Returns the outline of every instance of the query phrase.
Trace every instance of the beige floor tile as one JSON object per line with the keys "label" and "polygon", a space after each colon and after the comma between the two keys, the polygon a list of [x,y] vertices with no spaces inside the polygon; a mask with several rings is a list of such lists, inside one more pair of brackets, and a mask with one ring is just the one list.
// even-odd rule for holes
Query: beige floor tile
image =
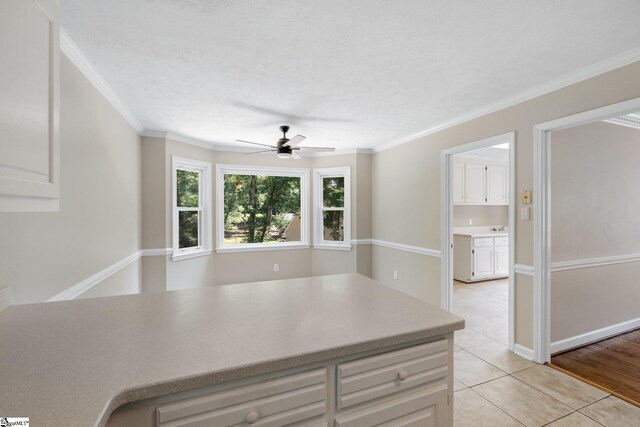
{"label": "beige floor tile", "polygon": [[473,346],[486,343],[491,341],[491,338],[470,329],[465,328],[454,333],[454,344],[464,349]]}
{"label": "beige floor tile", "polygon": [[454,392],[467,388],[467,386],[455,378],[453,380],[453,388]]}
{"label": "beige floor tile", "polygon": [[575,412],[567,416],[551,423],[546,426],[551,427],[602,427],[602,425],[589,418],[579,412]]}
{"label": "beige floor tile", "polygon": [[512,352],[504,345],[498,342],[490,342],[488,343],[468,348],[467,351],[507,373],[511,373],[535,366],[535,363],[516,355]]}
{"label": "beige floor tile", "polygon": [[610,427],[636,427],[640,425],[640,408],[630,404],[614,396],[613,395],[594,403],[579,411],[605,426]]}
{"label": "beige floor tile", "polygon": [[455,352],[456,351],[462,350],[462,348],[456,345],[453,346]]}
{"label": "beige floor tile", "polygon": [[573,409],[539,391],[532,387],[514,378],[509,376],[485,383],[472,388],[472,390],[476,392],[511,416],[527,426],[541,426],[556,420],[573,412]]}
{"label": "beige floor tile", "polygon": [[536,366],[513,374],[514,377],[526,383],[575,409],[580,409],[609,395],[603,391],[556,370],[543,365],[536,365]]}
{"label": "beige floor tile", "polygon": [[454,393],[454,427],[521,427],[521,424],[492,404],[470,389],[466,389],[458,392]]}
{"label": "beige floor tile", "polygon": [[472,386],[507,375],[507,374],[473,355],[463,350],[454,353],[454,377],[467,386]]}

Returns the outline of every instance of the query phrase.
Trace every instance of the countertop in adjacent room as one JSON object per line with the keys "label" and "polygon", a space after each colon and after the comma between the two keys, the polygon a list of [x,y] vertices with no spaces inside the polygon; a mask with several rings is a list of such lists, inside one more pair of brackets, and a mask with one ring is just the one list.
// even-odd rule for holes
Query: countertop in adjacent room
{"label": "countertop in adjacent room", "polygon": [[125,403],[285,369],[445,334],[464,327],[463,319],[358,274],[338,275],[210,287],[197,289],[13,306],[0,312],[0,412],[1,416],[30,417],[31,425],[103,426],[114,409]]}

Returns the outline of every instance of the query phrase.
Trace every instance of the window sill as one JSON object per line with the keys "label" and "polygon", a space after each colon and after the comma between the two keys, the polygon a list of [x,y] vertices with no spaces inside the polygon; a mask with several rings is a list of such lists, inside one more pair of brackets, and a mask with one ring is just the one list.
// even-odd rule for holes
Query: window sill
{"label": "window sill", "polygon": [[313,249],[330,250],[335,250],[350,251],[353,247],[349,244],[331,244],[325,243],[327,244],[315,244]]}
{"label": "window sill", "polygon": [[282,243],[284,244],[256,244],[256,246],[248,245],[240,245],[234,246],[230,245],[216,248],[216,253],[228,253],[251,252],[262,251],[285,250],[307,249],[310,248],[310,245],[305,243],[289,244]]}
{"label": "window sill", "polygon": [[213,251],[211,249],[208,249],[204,250],[199,250],[182,253],[172,255],[172,261],[178,261],[183,260],[210,255]]}

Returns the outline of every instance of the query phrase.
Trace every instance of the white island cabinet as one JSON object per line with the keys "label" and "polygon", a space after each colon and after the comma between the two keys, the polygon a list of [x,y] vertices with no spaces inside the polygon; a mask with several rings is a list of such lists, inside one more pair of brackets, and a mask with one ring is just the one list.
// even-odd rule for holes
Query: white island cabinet
{"label": "white island cabinet", "polygon": [[472,232],[460,233],[454,232],[454,279],[467,283],[478,281],[508,277],[509,271],[509,238],[507,232],[492,232],[476,233]]}
{"label": "white island cabinet", "polygon": [[3,339],[0,354],[0,383],[12,392],[4,395],[0,407],[2,413],[25,414],[34,425],[129,426],[143,427],[246,426],[364,427],[377,425],[450,427],[453,422],[453,332],[464,327],[463,319],[356,273],[143,294],[16,306],[0,311],[0,329]]}

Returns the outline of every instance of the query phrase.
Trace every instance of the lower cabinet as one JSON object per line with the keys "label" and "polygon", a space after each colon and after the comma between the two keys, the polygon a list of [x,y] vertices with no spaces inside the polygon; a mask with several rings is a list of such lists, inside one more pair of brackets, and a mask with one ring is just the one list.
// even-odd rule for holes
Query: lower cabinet
{"label": "lower cabinet", "polygon": [[508,236],[501,235],[492,237],[475,237],[464,235],[454,235],[454,279],[460,281],[469,283],[475,281],[508,277],[509,271],[509,255]]}
{"label": "lower cabinet", "polygon": [[333,360],[317,364],[304,371],[273,373],[256,380],[246,379],[236,384],[221,384],[204,389],[188,391],[129,404],[117,409],[107,423],[107,427],[118,427],[127,425],[168,427],[241,426],[270,427],[291,426],[303,427],[434,426],[447,427],[452,425],[452,333],[433,341],[375,354]]}

